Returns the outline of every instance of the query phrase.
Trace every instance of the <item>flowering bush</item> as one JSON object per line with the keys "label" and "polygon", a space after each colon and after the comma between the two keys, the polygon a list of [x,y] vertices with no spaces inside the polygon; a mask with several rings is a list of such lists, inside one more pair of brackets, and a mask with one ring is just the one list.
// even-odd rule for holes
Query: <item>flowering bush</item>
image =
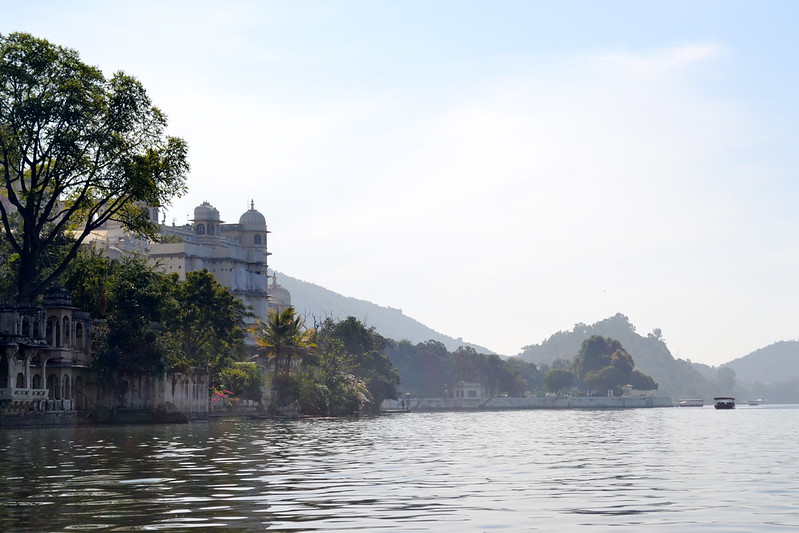
{"label": "flowering bush", "polygon": [[226,389],[220,390],[216,389],[212,389],[212,392],[210,400],[212,410],[216,407],[226,407],[231,406],[233,400],[234,400],[232,392]]}

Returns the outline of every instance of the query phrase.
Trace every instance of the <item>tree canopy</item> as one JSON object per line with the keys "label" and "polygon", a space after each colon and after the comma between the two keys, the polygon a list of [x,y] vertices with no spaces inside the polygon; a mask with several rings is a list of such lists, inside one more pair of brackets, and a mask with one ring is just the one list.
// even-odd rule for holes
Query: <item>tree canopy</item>
{"label": "tree canopy", "polygon": [[378,412],[384,399],[396,399],[399,376],[396,369],[389,358],[384,352],[392,342],[376,332],[375,328],[366,326],[354,317],[350,316],[338,323],[327,319],[320,329],[319,338],[329,346],[339,345],[340,349],[328,354],[328,364],[331,356],[336,354],[341,358],[338,363],[342,376],[351,385],[361,383],[364,390],[359,408],[374,413]]}
{"label": "tree canopy", "polygon": [[[718,385],[715,370],[705,365],[693,363],[689,360],[676,358],[671,353],[664,339],[664,333],[656,327],[651,333],[639,335],[627,315],[618,314],[589,325],[582,323],[575,324],[571,331],[561,331],[552,335],[538,344],[526,346],[519,357],[542,366],[547,365],[554,368],[556,359],[572,359],[579,350],[583,341],[594,335],[598,335],[618,340],[635,360],[636,368],[650,376],[657,382],[659,391],[673,398],[689,398],[712,397],[724,388]],[[632,383],[638,390],[643,388],[635,385],[634,377]]]}
{"label": "tree canopy", "polygon": [[266,322],[259,321],[251,330],[259,347],[257,355],[262,358],[271,359],[274,365],[273,386],[276,388],[282,361],[283,375],[286,379],[291,369],[292,359],[296,356],[301,356],[311,348],[313,344],[311,337],[312,333],[305,326],[303,317],[298,315],[293,307],[290,306],[281,311],[273,309],[269,311]]}
{"label": "tree canopy", "polygon": [[74,305],[91,313],[99,321],[94,325],[92,353],[94,368],[104,373],[129,372],[156,374],[168,370],[170,361],[178,357],[179,347],[167,333],[163,325],[164,320],[174,311],[173,284],[169,277],[149,266],[144,260],[136,258],[125,258],[120,261],[112,260],[96,252],[87,251],[81,253],[69,267],[63,279],[64,286],[72,295]]}
{"label": "tree canopy", "polygon": [[[182,139],[166,135],[167,117],[151,102],[141,82],[119,71],[107,80],[100,70],[82,62],[77,52],[24,33],[0,34],[0,217],[3,232],[14,258],[8,265],[15,279],[15,300],[20,303],[30,303],[62,274],[90,233],[110,221],[117,221],[134,234],[152,235],[154,225],[140,205],[160,207],[185,191],[185,177],[188,170],[186,143]],[[53,255],[59,243],[62,251]]]}
{"label": "tree canopy", "polygon": [[544,382],[549,393],[557,393],[564,389],[573,385],[575,376],[571,371],[560,368],[552,368],[545,373],[544,378]]}
{"label": "tree canopy", "polygon": [[173,310],[164,319],[164,324],[180,346],[180,358],[171,366],[198,366],[209,369],[214,375],[226,358],[231,358],[243,344],[247,335],[245,320],[250,315],[243,303],[232,295],[228,289],[221,285],[207,269],[203,269],[186,273],[186,280],[178,281],[176,273],[171,276],[173,290],[171,297],[175,303]]}
{"label": "tree canopy", "polygon": [[389,356],[399,372],[403,392],[409,392],[417,397],[441,397],[446,389],[450,389],[459,381],[478,382],[489,396],[502,396],[521,397],[540,388],[542,384],[542,377],[535,365],[517,358],[503,359],[496,355],[480,353],[470,347],[463,346],[450,353],[442,343],[432,340],[415,344],[405,340],[391,344],[387,351]]}
{"label": "tree canopy", "polygon": [[[623,385],[631,384],[634,365],[633,359],[617,340],[594,335],[584,341],[574,360],[574,366],[578,375],[588,386],[601,393],[605,393],[612,390],[618,392]],[[637,380],[641,384],[645,383],[644,376],[640,375]]]}
{"label": "tree canopy", "polygon": [[191,367],[200,367],[209,371],[212,385],[217,385],[222,371],[242,355],[246,335],[245,320],[249,314],[242,304],[206,270],[189,272],[185,280],[158,271],[141,259],[134,257],[113,260],[91,250],[84,250],[69,266],[63,278],[64,285],[70,292],[76,306],[90,312],[99,322],[94,329],[93,355],[95,369],[107,372],[124,372],[159,373],[165,370],[185,370]]}
{"label": "tree canopy", "polygon": [[297,316],[293,308],[289,307],[280,312],[271,310],[266,322],[260,322],[252,329],[259,347],[257,352],[263,368],[273,363],[271,382],[272,396],[268,409],[274,412],[295,409],[303,414],[326,415],[339,415],[366,412],[377,413],[384,399],[396,397],[396,389],[399,379],[396,370],[384,352],[390,341],[379,335],[373,328],[368,328],[352,316],[340,322],[327,318],[316,328],[306,328],[302,317]]}

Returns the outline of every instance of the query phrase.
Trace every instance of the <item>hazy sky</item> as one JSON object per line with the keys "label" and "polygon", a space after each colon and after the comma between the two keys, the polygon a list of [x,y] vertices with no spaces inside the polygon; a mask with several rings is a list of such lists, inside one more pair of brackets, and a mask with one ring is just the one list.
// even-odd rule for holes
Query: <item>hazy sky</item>
{"label": "hazy sky", "polygon": [[170,119],[170,132],[188,140],[192,167],[187,197],[175,201],[166,221],[182,224],[202,200],[211,202],[228,222],[236,222],[251,200],[268,219],[272,268],[350,296],[397,308],[434,329],[510,355],[578,322],[592,323],[621,311],[644,334],[659,327],[675,357],[717,365],[779,340],[799,339],[799,193],[797,135],[799,128],[799,2],[675,1],[349,1],[25,2],[0,0],[0,33],[24,31],[74,49],[108,75],[119,69],[138,77]]}

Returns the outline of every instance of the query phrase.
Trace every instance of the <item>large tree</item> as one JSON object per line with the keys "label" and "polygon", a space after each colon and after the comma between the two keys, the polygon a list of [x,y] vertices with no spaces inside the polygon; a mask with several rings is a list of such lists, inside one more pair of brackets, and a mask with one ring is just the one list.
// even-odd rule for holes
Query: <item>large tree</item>
{"label": "large tree", "polygon": [[212,386],[218,386],[222,369],[232,366],[238,355],[243,355],[246,336],[245,319],[250,315],[245,307],[205,269],[187,273],[185,280],[179,280],[176,274],[164,274],[141,258],[134,256],[115,261],[89,248],[81,251],[67,269],[62,281],[71,294],[75,305],[89,312],[101,321],[94,330],[97,336],[94,348],[95,365],[99,370],[152,373],[167,370],[186,370],[192,366],[209,370]]}
{"label": "large tree", "polygon": [[583,382],[599,393],[605,394],[609,391],[619,392],[623,385],[632,384],[652,389],[657,388],[657,384],[649,376],[639,373],[633,377],[634,363],[632,356],[622,347],[621,343],[617,340],[594,335],[584,341],[574,361],[574,365],[578,375]]}
{"label": "large tree", "polygon": [[[141,83],[120,71],[106,79],[100,70],[82,62],[77,52],[24,33],[0,34],[0,216],[4,235],[16,259],[12,264],[17,303],[30,303],[61,275],[89,234],[107,222],[118,221],[133,234],[152,235],[154,225],[140,205],[162,206],[185,191],[185,177],[188,169],[186,144],[182,139],[165,135],[166,117],[151,101]],[[55,262],[52,251],[59,243],[65,246]],[[64,234],[73,236],[74,240],[64,243]]]}
{"label": "large tree", "polygon": [[177,342],[180,347],[179,358],[171,363],[174,368],[200,367],[209,370],[211,383],[216,384],[219,378],[219,372],[235,360],[238,352],[242,352],[247,333],[245,321],[251,314],[240,300],[234,297],[228,289],[221,285],[207,269],[187,273],[184,281],[178,280],[176,274],[171,275],[173,285],[172,300],[175,304],[173,310],[162,320],[171,335]]}
{"label": "large tree", "polygon": [[560,368],[552,368],[545,373],[544,381],[547,391],[551,393],[557,393],[570,386],[574,383],[574,374],[568,370]]}
{"label": "large tree", "polygon": [[366,393],[362,398],[357,410],[364,410],[371,413],[378,413],[384,399],[396,399],[399,380],[398,372],[385,352],[392,342],[376,332],[375,328],[366,326],[353,316],[338,322],[326,320],[320,329],[317,336],[322,346],[337,346],[340,350],[339,376],[347,383],[350,390],[360,390]]}
{"label": "large tree", "polygon": [[159,374],[169,369],[172,363],[180,358],[180,346],[164,326],[164,321],[175,312],[175,284],[173,279],[154,269],[142,259],[133,257],[125,258],[120,261],[111,260],[98,254],[80,254],[78,259],[71,264],[63,280],[66,288],[72,293],[74,305],[88,310],[101,321],[95,324],[93,332],[93,367],[106,374],[126,373]]}
{"label": "large tree", "polygon": [[418,343],[414,345],[406,340],[389,347],[387,351],[393,363],[397,367],[404,390],[410,392],[415,396],[422,397],[440,397],[456,380],[452,366],[452,357],[445,345],[440,342],[433,340]]}
{"label": "large tree", "polygon": [[452,367],[454,374],[453,379],[462,380],[468,382],[479,382],[490,397],[502,394],[514,397],[523,397],[528,388],[528,383],[521,374],[521,369],[517,366],[510,364],[494,354],[486,354],[478,353],[474,348],[466,346],[460,346],[451,355]]}

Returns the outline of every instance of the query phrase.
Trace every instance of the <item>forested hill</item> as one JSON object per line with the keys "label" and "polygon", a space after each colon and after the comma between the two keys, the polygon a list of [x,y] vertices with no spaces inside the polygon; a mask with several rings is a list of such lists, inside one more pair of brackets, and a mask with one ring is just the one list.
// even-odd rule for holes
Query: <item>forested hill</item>
{"label": "forested hill", "polygon": [[774,383],[785,382],[799,377],[799,340],[778,342],[757,350],[743,357],[734,360],[724,365],[734,370],[738,379],[750,383],[760,382],[765,383]]}
{"label": "forested hill", "polygon": [[598,335],[618,340],[632,357],[638,370],[651,376],[659,385],[660,392],[669,395],[674,399],[688,397],[713,397],[716,387],[714,378],[704,376],[694,368],[690,362],[674,358],[668,349],[658,329],[644,337],[635,332],[635,328],[624,314],[619,313],[614,316],[590,325],[579,323],[575,325],[572,331],[562,331],[554,334],[540,344],[536,344],[525,347],[519,357],[530,362],[551,365],[557,358],[571,361],[578,352],[583,341],[593,335]]}
{"label": "forested hill", "polygon": [[441,342],[451,352],[462,346],[472,347],[478,352],[488,354],[495,353],[486,348],[444,335],[403,314],[401,310],[382,306],[366,301],[344,296],[314,284],[296,279],[276,271],[278,284],[290,291],[292,303],[299,315],[308,317],[310,323],[314,317],[321,319],[328,317],[342,319],[353,316],[369,327],[373,327],[380,335],[395,340],[408,340],[415,344],[431,340]]}

